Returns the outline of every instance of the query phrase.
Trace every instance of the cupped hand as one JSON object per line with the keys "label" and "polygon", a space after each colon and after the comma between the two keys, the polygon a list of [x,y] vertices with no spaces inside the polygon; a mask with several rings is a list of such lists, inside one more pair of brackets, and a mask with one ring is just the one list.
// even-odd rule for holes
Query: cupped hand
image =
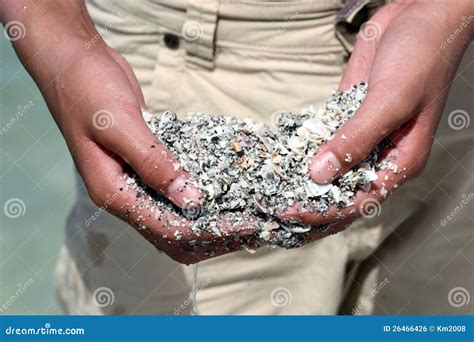
{"label": "cupped hand", "polygon": [[[169,150],[154,137],[142,118],[142,110],[146,109],[140,86],[126,60],[104,42],[92,23],[83,2],[53,1],[30,5],[20,2],[6,2],[1,6],[2,22],[7,23],[13,20],[21,22],[25,29],[24,38],[12,42],[20,59],[38,85],[53,116],[64,137],[77,168],[94,203],[98,206],[123,219],[135,227],[158,248],[180,262],[190,263],[238,249],[234,236],[225,233],[218,239],[205,232],[199,235],[192,232],[190,221],[171,211],[146,208],[138,210],[136,194],[127,190],[127,185],[123,177],[125,170],[133,170],[141,180],[177,206],[189,210],[200,206],[201,194],[191,183],[188,175],[179,165]],[[234,235],[247,235],[254,230],[250,222],[244,227],[228,227],[223,219],[218,225],[223,232],[232,231]],[[204,247],[186,251],[185,242],[194,240]]]}
{"label": "cupped hand", "polygon": [[[370,210],[369,206],[379,205],[384,199],[404,183],[420,174],[425,167],[439,120],[452,82],[463,53],[473,37],[474,27],[465,24],[474,12],[473,3],[467,0],[454,3],[419,1],[398,3],[394,1],[380,9],[360,30],[357,41],[339,88],[343,90],[362,81],[368,81],[368,93],[359,111],[335,133],[334,137],[319,149],[313,158],[310,170],[313,181],[322,184],[329,183],[362,161],[384,138],[388,137],[392,143],[379,158],[379,162],[389,161],[398,167],[396,172],[380,169],[369,193],[360,190],[356,193],[354,205],[346,208],[331,207],[328,212],[322,213],[300,206],[292,207],[283,214],[283,218],[314,225],[343,220],[348,223]],[[464,29],[453,39],[448,40],[461,25]]]}
{"label": "cupped hand", "polygon": [[[154,137],[143,120],[141,113],[145,106],[139,85],[126,61],[113,50],[103,43],[97,43],[94,47],[83,53],[56,75],[53,82],[44,92],[47,102],[65,138],[78,169],[94,202],[99,205],[103,200],[103,193],[97,190],[100,183],[111,182],[110,176],[98,177],[97,170],[101,168],[109,169],[115,161],[124,166],[128,165],[137,173],[144,182],[161,193],[179,207],[198,205],[200,200],[200,193],[192,184],[188,176],[168,149]],[[91,145],[102,148],[103,153],[94,160],[94,164],[89,163]]]}
{"label": "cupped hand", "polygon": [[[256,241],[255,235],[256,227],[260,223],[257,218],[242,215],[238,224],[234,224],[228,215],[221,215],[214,221],[215,227],[212,231],[204,229],[194,229],[196,220],[206,209],[199,207],[178,210],[166,201],[155,194],[151,195],[143,191],[138,191],[132,178],[123,171],[123,167],[119,161],[114,160],[107,169],[99,168],[95,171],[98,177],[110,177],[111,181],[97,184],[95,189],[105,195],[101,208],[113,214],[133,226],[140,234],[160,251],[165,253],[175,261],[188,265],[225,254],[241,250],[246,245],[263,245]],[[90,146],[89,155],[91,165],[95,163],[95,159],[101,158],[104,151],[94,146]],[[217,236],[215,231],[220,231]]]}

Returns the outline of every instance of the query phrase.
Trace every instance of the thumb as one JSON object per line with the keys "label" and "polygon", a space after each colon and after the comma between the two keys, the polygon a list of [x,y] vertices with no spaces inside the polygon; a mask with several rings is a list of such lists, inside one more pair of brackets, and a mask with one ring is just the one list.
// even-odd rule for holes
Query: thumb
{"label": "thumb", "polygon": [[313,158],[310,168],[310,173],[313,180],[317,183],[323,184],[328,183],[344,173],[364,159],[376,146],[379,142],[395,129],[399,127],[408,120],[413,110],[410,105],[410,101],[402,100],[402,96],[396,93],[388,96],[391,92],[387,91],[386,87],[374,87],[373,89],[369,88],[368,93],[364,102],[358,112],[335,133],[332,139],[322,146]]}

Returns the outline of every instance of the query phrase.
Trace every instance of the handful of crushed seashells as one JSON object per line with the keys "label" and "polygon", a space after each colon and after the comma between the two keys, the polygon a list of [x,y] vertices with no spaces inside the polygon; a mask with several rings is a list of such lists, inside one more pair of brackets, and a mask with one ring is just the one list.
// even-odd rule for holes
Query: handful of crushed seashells
{"label": "handful of crushed seashells", "polygon": [[[197,187],[202,191],[205,201],[202,210],[193,210],[185,213],[188,218],[193,219],[197,230],[209,230],[217,236],[221,233],[212,223],[220,213],[238,211],[262,217],[266,223],[257,230],[256,239],[275,245],[290,247],[299,246],[303,240],[299,235],[308,233],[312,229],[324,230],[326,227],[308,227],[281,221],[274,215],[277,211],[297,203],[313,208],[318,212],[325,212],[331,206],[347,207],[353,205],[353,198],[357,189],[369,190],[371,181],[377,178],[375,171],[378,153],[383,149],[383,143],[361,163],[337,179],[331,184],[323,185],[315,183],[309,176],[309,167],[312,156],[325,141],[329,140],[336,130],[354,115],[360,106],[367,92],[367,83],[363,82],[343,92],[335,91],[318,111],[311,107],[299,112],[280,112],[273,125],[256,123],[250,119],[239,120],[233,117],[200,113],[190,113],[186,121],[180,121],[173,112],[166,112],[160,117],[144,118],[157,138],[172,150],[180,164],[191,176]],[[136,191],[144,191],[137,186]]]}

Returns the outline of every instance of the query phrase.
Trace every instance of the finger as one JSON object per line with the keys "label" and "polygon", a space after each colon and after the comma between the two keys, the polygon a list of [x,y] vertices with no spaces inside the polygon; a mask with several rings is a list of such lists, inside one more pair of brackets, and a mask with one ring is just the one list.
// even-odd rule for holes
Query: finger
{"label": "finger", "polygon": [[379,44],[382,38],[383,34],[393,18],[394,18],[407,7],[403,4],[387,4],[381,9],[368,21],[361,25],[354,48],[352,52],[339,86],[339,90],[346,90],[353,84],[368,80],[373,61]]}
{"label": "finger", "polygon": [[291,223],[306,225],[322,225],[333,222],[337,221],[338,217],[342,217],[342,212],[340,207],[334,206],[330,206],[327,211],[322,212],[318,212],[315,208],[309,205],[308,206],[304,206],[298,203],[287,208],[278,215],[281,220],[290,222]]}
{"label": "finger", "polygon": [[[311,177],[318,183],[326,184],[330,182],[364,159],[385,136],[409,119],[415,105],[414,101],[410,101],[411,96],[405,96],[405,94],[397,94],[396,90],[401,87],[388,86],[393,78],[378,74],[373,67],[382,37],[391,20],[396,17],[398,13],[404,10],[406,6],[390,4],[385,6],[368,21],[362,25],[357,41],[339,86],[340,91],[347,89],[350,85],[369,80],[369,88],[367,97],[359,110],[352,119],[340,128],[331,141],[322,147],[314,157],[311,167]],[[377,59],[387,58],[383,56]],[[373,73],[377,74],[373,77]]]}
{"label": "finger", "polygon": [[289,208],[279,216],[284,220],[297,222],[304,225],[320,225],[348,220],[352,221],[358,217],[363,216],[367,218],[371,218],[379,215],[381,210],[381,203],[391,194],[406,182],[418,176],[423,170],[428,159],[434,133],[436,129],[436,122],[428,115],[419,114],[401,128],[393,132],[390,136],[393,145],[383,152],[378,161],[379,165],[383,165],[382,169],[377,171],[377,179],[371,183],[371,189],[367,192],[361,190],[357,191],[352,205],[344,208],[332,206],[325,212],[317,212],[313,207],[305,207],[299,204]]}
{"label": "finger", "polygon": [[223,235],[228,236],[238,234],[241,236],[246,236],[255,233],[257,225],[265,223],[263,220],[251,215],[245,213],[239,212],[237,213],[225,213],[221,214],[221,215],[216,223],[217,226]]}
{"label": "finger", "polygon": [[185,210],[181,212],[174,212],[173,208],[156,198],[149,195],[138,187],[134,179],[127,176],[123,171],[124,162],[90,140],[77,148],[75,159],[80,161],[80,171],[91,197],[96,205],[124,219],[141,233],[147,237],[149,241],[156,245],[163,242],[170,242],[188,243],[192,241],[198,243],[206,243],[237,240],[241,237],[247,237],[255,233],[258,222],[257,218],[244,214],[229,213],[225,215],[221,215],[215,222],[211,221],[205,226],[193,229],[196,223],[182,215]]}
{"label": "finger", "polygon": [[197,231],[192,229],[193,222],[181,218],[174,213],[164,210],[157,214],[159,225],[147,223],[148,219],[143,217],[143,205],[140,205],[140,215],[141,219],[137,228],[139,233],[147,240],[174,260],[184,264],[191,264],[211,258],[237,251],[254,239],[254,234],[256,229],[254,225],[249,223],[234,224],[232,230],[224,226],[229,224],[226,219],[220,219],[216,224],[216,229],[221,231],[216,235],[215,230],[207,231]]}
{"label": "finger", "polygon": [[132,100],[134,96],[129,89],[129,94],[119,93],[117,97],[107,99],[106,103],[99,102],[91,104],[92,108],[97,108],[92,117],[91,135],[101,144],[118,155],[134,169],[145,183],[161,193],[181,208],[195,206],[201,202],[201,194],[193,185],[188,175],[180,166],[179,162],[175,159],[170,150],[157,140],[146,125],[141,115],[141,109],[137,100]]}
{"label": "finger", "polygon": [[211,258],[241,250],[245,248],[251,251],[255,250],[269,243],[266,241],[255,237],[256,227],[265,223],[262,220],[250,215],[240,213],[237,215],[233,213],[222,214],[216,222],[215,227],[220,230],[220,234],[209,240],[179,240],[172,243],[175,248],[171,253],[166,253],[174,260],[184,264],[191,264]]}
{"label": "finger", "polygon": [[[125,163],[117,156],[99,146],[94,142],[86,139],[73,151],[77,166],[92,200],[97,206],[121,218],[138,229],[146,229],[152,232],[156,239],[174,239],[177,229],[181,230],[181,235],[188,239],[195,239],[199,236],[193,232],[190,227],[190,221],[169,210],[169,205],[155,201],[145,193],[137,192],[133,179],[128,177],[123,170]],[[211,238],[210,234],[204,237]]]}
{"label": "finger", "polygon": [[[403,167],[395,173],[390,170],[379,170],[377,173],[378,179],[372,182],[371,188],[368,192],[361,190],[357,190],[352,204],[346,207],[331,206],[326,212],[320,213],[311,207],[294,207],[282,216],[284,219],[296,221],[304,225],[322,225],[330,223],[336,223],[342,220],[347,220],[352,221],[361,216],[371,218],[379,215],[381,208],[381,202],[410,178],[407,167]],[[397,160],[397,165],[403,165],[398,162],[403,162],[403,158],[399,155],[400,151],[394,150],[388,155],[386,160],[394,161]]]}
{"label": "finger", "polygon": [[[352,85],[369,79],[370,72],[381,34],[381,29],[379,24],[375,21],[371,21],[363,25],[361,31],[359,32],[357,40],[345,69],[338,88],[341,91],[346,90]],[[373,30],[374,35],[375,33],[374,39],[367,39],[368,35],[366,31],[370,30]]]}
{"label": "finger", "polygon": [[310,226],[317,225],[317,226],[340,222],[347,220],[352,221],[360,216],[364,216],[368,217],[372,215],[377,216],[380,210],[380,205],[384,198],[389,195],[389,188],[392,190],[396,183],[396,188],[400,186],[405,180],[402,174],[405,174],[405,170],[398,175],[393,174],[391,171],[379,171],[377,174],[379,179],[373,182],[369,192],[358,190],[354,197],[353,203],[346,207],[331,206],[326,212],[318,212],[312,207],[294,206],[281,215],[282,219],[290,221],[295,221],[300,224]]}
{"label": "finger", "polygon": [[391,94],[383,83],[369,87],[366,98],[357,113],[334,134],[333,138],[321,147],[313,157],[310,169],[311,178],[317,183],[324,184],[329,183],[362,161],[374,150],[378,143],[390,133],[412,117],[416,108],[416,99],[412,99],[403,92]]}
{"label": "finger", "polygon": [[[130,179],[123,172],[123,163],[115,156],[110,155],[107,151],[101,148],[91,141],[77,149],[76,157],[81,161],[81,173],[92,199],[97,206],[117,216],[131,225],[151,243],[166,253],[175,253],[172,244],[177,242],[183,244],[192,241],[223,241],[229,236],[224,229],[221,235],[217,236],[211,231],[192,230],[193,222],[171,211],[169,207],[152,199],[144,194],[137,194]],[[240,225],[244,236],[254,232],[246,221]],[[235,226],[232,233],[236,240],[239,234],[239,227]],[[216,226],[220,227],[227,222],[219,222]]]}

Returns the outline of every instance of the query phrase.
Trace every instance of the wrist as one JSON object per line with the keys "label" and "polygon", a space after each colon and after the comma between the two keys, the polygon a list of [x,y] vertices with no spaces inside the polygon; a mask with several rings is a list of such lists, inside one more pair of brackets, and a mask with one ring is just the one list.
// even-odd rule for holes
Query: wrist
{"label": "wrist", "polygon": [[[4,25],[10,23],[23,31],[11,39],[11,40],[17,54],[25,67],[37,82],[41,82],[42,78],[53,75],[61,70],[75,58],[83,53],[88,42],[102,42],[87,11],[83,0],[51,0],[39,2],[30,0],[5,0],[0,5],[1,19]],[[18,34],[12,30],[11,34]]]}
{"label": "wrist", "polygon": [[36,55],[41,51],[52,48],[56,45],[66,42],[70,39],[90,39],[97,33],[93,23],[90,18],[83,0],[51,0],[45,1],[23,0],[3,0],[0,3],[0,18],[4,26],[13,23],[23,31],[20,37],[14,36],[11,40],[16,50],[23,49],[23,45],[28,47],[23,50],[27,50]]}

